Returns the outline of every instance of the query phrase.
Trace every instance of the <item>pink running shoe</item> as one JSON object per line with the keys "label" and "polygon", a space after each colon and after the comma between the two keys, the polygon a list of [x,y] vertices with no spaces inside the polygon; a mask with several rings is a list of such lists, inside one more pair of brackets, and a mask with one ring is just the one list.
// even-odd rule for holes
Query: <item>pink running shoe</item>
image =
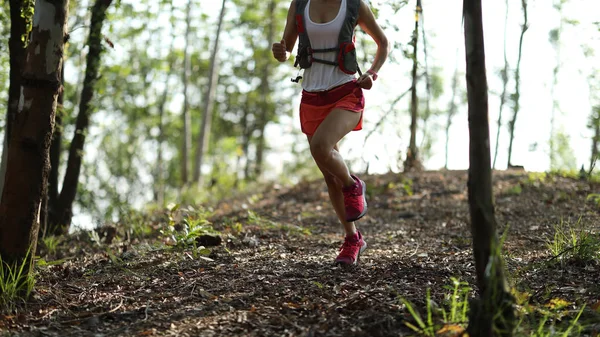
{"label": "pink running shoe", "polygon": [[354,175],[351,176],[355,180],[355,184],[352,186],[342,188],[344,199],[346,217],[346,221],[351,222],[355,221],[363,217],[367,212],[367,204],[365,195],[366,193],[366,185],[364,182]]}
{"label": "pink running shoe", "polygon": [[335,260],[335,264],[352,265],[357,264],[360,258],[360,254],[367,248],[367,244],[364,240],[362,234],[358,231],[354,236],[347,236],[341,248],[338,256]]}

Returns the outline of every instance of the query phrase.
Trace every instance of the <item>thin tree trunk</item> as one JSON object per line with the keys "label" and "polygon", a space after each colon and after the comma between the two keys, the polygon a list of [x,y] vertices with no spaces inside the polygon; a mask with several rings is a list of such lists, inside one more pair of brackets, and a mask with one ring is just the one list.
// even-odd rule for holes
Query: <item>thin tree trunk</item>
{"label": "thin tree trunk", "polygon": [[452,83],[452,96],[448,112],[445,130],[445,161],[444,168],[448,170],[449,146],[449,133],[451,126],[453,117],[456,113],[457,108],[456,99],[458,83],[458,65],[457,65],[453,76]]}
{"label": "thin tree trunk", "polygon": [[[59,203],[59,175],[63,150],[62,146],[64,129],[63,120],[65,113],[63,105],[64,101],[64,92],[61,92],[58,98],[58,106],[55,118],[55,124],[53,136],[50,148],[50,170],[48,182],[48,194],[45,199],[47,203],[43,209],[45,219],[42,223],[42,227],[44,231],[40,237],[44,237],[50,235],[62,235],[63,231],[60,226],[50,226],[49,221],[56,218],[56,213]],[[72,92],[78,93],[81,86],[85,78],[85,73],[81,73]],[[76,27],[83,24],[88,18],[88,13],[84,16],[77,16],[73,26]],[[85,58],[85,53],[79,53],[79,63],[83,65]],[[76,105],[80,104],[79,95],[77,95],[77,99],[72,103]],[[61,78],[64,79],[64,65],[61,71]],[[62,64],[66,64],[66,57]],[[71,7],[75,4],[71,1]]]}
{"label": "thin tree trunk", "polygon": [[248,181],[250,178],[250,164],[251,162],[249,156],[250,138],[251,132],[251,128],[249,124],[248,117],[250,109],[250,104],[246,100],[246,106],[244,110],[241,122],[242,132],[242,151],[244,155],[246,160],[244,168],[243,177],[244,181]]}
{"label": "thin tree trunk", "polygon": [[563,25],[562,4],[562,0],[556,1],[555,8],[558,10],[560,19],[559,26],[556,32],[556,36],[550,36],[551,43],[555,44],[556,56],[556,65],[553,71],[553,80],[551,88],[552,106],[551,112],[549,144],[550,149],[549,153],[550,169],[556,168],[556,148],[554,139],[555,135],[555,131],[556,113],[559,108],[559,104],[555,94],[558,81],[558,75],[561,64],[561,37]]}
{"label": "thin tree trunk", "polygon": [[488,98],[481,0],[464,0],[464,29],[467,73],[466,82],[468,93],[468,108],[470,145],[469,152],[470,162],[468,178],[468,196],[470,211],[473,248],[480,299],[471,306],[470,321],[468,330],[470,335],[474,337],[511,336],[514,328],[514,315],[511,296],[507,291],[501,258],[499,243],[496,233],[496,223],[492,198],[492,180],[489,139]]}
{"label": "thin tree trunk", "polygon": [[[27,265],[26,270],[30,273],[37,242],[43,193],[47,183],[49,167],[49,150],[53,129],[58,95],[62,88],[60,74],[62,66],[69,0],[36,0],[31,39],[27,49],[23,71],[19,100],[8,149],[8,161],[5,184],[0,205],[0,256],[4,264],[0,264],[0,269],[24,261]],[[23,278],[30,274],[26,273]]]}
{"label": "thin tree trunk", "polygon": [[[165,112],[169,94],[169,81],[174,71],[175,58],[172,54],[174,47],[174,42],[176,38],[175,28],[176,24],[173,22],[171,41],[167,56],[168,60],[168,71],[165,82],[165,86],[158,104],[159,123],[158,127],[159,131],[157,138],[158,145],[157,154],[157,161],[155,170],[154,199],[158,205],[163,205],[165,192],[163,149],[163,144],[165,140],[164,124]],[[175,7],[171,1],[171,16],[173,16]]]}
{"label": "thin tree trunk", "polygon": [[192,145],[191,122],[191,115],[189,107],[188,87],[189,83],[189,77],[191,70],[191,63],[189,54],[189,50],[191,30],[191,12],[193,0],[189,0],[186,9],[186,29],[185,36],[184,59],[184,67],[182,76],[184,101],[183,102],[182,120],[183,124],[183,137],[181,159],[181,171],[182,186],[186,186],[189,182],[189,169],[190,167],[189,162],[190,150]]}
{"label": "thin tree trunk", "polygon": [[[266,142],[265,139],[265,131],[268,121],[268,117],[270,108],[270,88],[269,84],[271,63],[264,61],[264,66],[262,73],[260,88],[262,99],[260,110],[257,123],[259,134],[257,141],[256,152],[256,157],[254,175],[257,179],[261,176],[262,172]],[[276,0],[272,0],[269,4],[267,16],[270,18],[267,30],[267,41],[274,41],[274,15],[276,4]]]}
{"label": "thin tree trunk", "polygon": [[529,27],[528,25],[527,2],[526,0],[521,0],[524,19],[524,21],[521,27],[521,31],[519,43],[518,54],[517,62],[515,72],[515,87],[514,100],[513,115],[511,120],[509,123],[509,133],[510,131],[507,168],[509,168],[513,165],[511,161],[513,146],[515,126],[518,114],[520,110],[520,67],[522,56],[522,48],[524,36]]}
{"label": "thin tree trunk", "polygon": [[49,213],[49,226],[51,227],[49,231],[57,235],[68,233],[72,218],[72,209],[77,191],[79,177],[81,169],[85,140],[90,118],[93,108],[91,104],[98,76],[101,56],[103,48],[101,32],[104,21],[106,17],[106,12],[112,1],[113,0],[96,0],[92,9],[90,31],[88,39],[88,45],[89,49],[86,60],[86,70],[74,135],[70,145],[67,165],[61,191],[57,202],[56,209]]}
{"label": "thin tree trunk", "polygon": [[599,158],[600,133],[600,105],[593,108],[591,121],[592,127],[594,131],[594,135],[592,138],[592,145],[591,152],[590,163],[588,171],[588,176],[591,176],[594,169],[597,161]]}
{"label": "thin tree trunk", "polygon": [[198,138],[195,161],[194,180],[198,184],[198,188],[202,190],[203,184],[203,178],[201,170],[202,170],[203,160],[208,148],[211,129],[213,104],[215,99],[218,75],[219,61],[217,57],[219,46],[221,32],[226,9],[226,0],[223,0],[219,18],[212,52],[210,60],[210,64],[207,88],[204,99],[203,115],[200,127],[200,132]]}
{"label": "thin tree trunk", "polygon": [[8,148],[11,137],[12,126],[16,115],[21,92],[21,74],[23,67],[23,63],[25,60],[26,50],[22,38],[27,32],[26,22],[24,17],[21,16],[22,0],[9,0],[10,12],[10,19],[11,25],[9,41],[9,63],[10,61],[8,104],[7,115],[4,136],[2,155],[0,162],[0,195],[2,195],[5,179],[8,153]]}
{"label": "thin tree trunk", "polygon": [[416,143],[416,139],[418,116],[418,101],[417,88],[418,50],[419,24],[419,20],[422,9],[421,4],[421,0],[416,0],[415,21],[415,28],[413,34],[413,60],[412,79],[411,102],[411,120],[410,131],[411,129],[409,147],[404,165],[404,170],[409,171],[420,166],[418,162],[419,160],[418,151]]}
{"label": "thin tree trunk", "polygon": [[[61,152],[62,132],[63,131],[62,118],[64,111],[64,90],[61,90],[57,99],[57,105],[55,117],[55,123],[54,130],[49,152],[50,169],[42,206],[42,218],[40,226],[40,237],[42,238],[48,236],[64,234],[60,231],[54,232],[57,228],[49,225],[50,213],[54,208],[58,200],[58,176]],[[61,80],[64,84],[64,65],[61,70]],[[63,58],[63,66],[65,62]]]}
{"label": "thin tree trunk", "polygon": [[504,32],[504,49],[503,53],[504,61],[504,67],[501,73],[502,83],[503,81],[503,87],[502,92],[500,98],[500,104],[498,117],[497,122],[497,127],[495,145],[493,164],[492,166],[495,170],[497,159],[498,151],[499,147],[500,133],[502,125],[502,116],[503,110],[506,100],[507,87],[509,78],[508,73],[509,65],[507,55],[507,26],[509,14],[509,4],[508,0],[506,0],[505,3],[506,9],[505,13]]}
{"label": "thin tree trunk", "polygon": [[[425,35],[424,14],[420,14],[421,22],[420,28],[422,35],[424,60],[425,70],[426,94],[425,111],[423,118],[423,124],[421,128],[423,137],[421,143],[421,149],[426,143],[428,135],[427,124],[428,121],[431,116],[431,112],[430,105],[432,97],[431,88],[431,79],[429,71],[428,60],[427,40]],[[421,8],[422,13],[423,13],[423,9]]]}

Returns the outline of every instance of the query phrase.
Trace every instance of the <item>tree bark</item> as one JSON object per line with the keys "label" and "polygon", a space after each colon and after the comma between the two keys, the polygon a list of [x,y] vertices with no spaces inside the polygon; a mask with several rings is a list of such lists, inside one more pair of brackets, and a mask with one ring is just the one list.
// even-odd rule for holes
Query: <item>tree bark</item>
{"label": "tree bark", "polygon": [[418,56],[419,21],[420,15],[422,11],[421,0],[416,0],[415,21],[415,28],[413,34],[413,62],[412,77],[411,100],[411,113],[410,136],[409,146],[406,159],[404,163],[404,170],[409,171],[420,167],[418,151],[416,140],[418,117],[418,105],[417,84]]}
{"label": "tree bark", "polygon": [[219,48],[219,41],[226,9],[226,0],[223,0],[218,22],[213,48],[211,55],[207,89],[205,94],[202,120],[201,122],[195,159],[194,180],[198,185],[199,190],[203,188],[203,176],[201,171],[204,157],[206,154],[208,147],[212,121],[212,113],[216,92],[217,82],[218,76],[219,60],[217,56]]}
{"label": "tree bark", "polygon": [[5,184],[0,205],[0,256],[3,262],[0,268],[23,262],[27,264],[26,269],[31,272],[33,258],[35,253],[40,222],[40,211],[44,188],[47,182],[49,167],[49,150],[53,129],[58,95],[62,89],[60,73],[62,66],[69,0],[36,0],[31,39],[27,49],[24,65],[19,99],[8,150],[8,161]]}
{"label": "tree bark", "polygon": [[[50,146],[49,155],[50,169],[42,206],[42,220],[40,226],[40,237],[42,238],[48,236],[64,234],[61,231],[56,231],[59,227],[49,225],[50,216],[48,213],[55,208],[56,203],[58,202],[59,192],[58,186],[60,161],[63,126],[62,118],[63,116],[64,90],[61,90],[57,99],[57,105],[55,117],[55,125],[52,140]],[[64,65],[61,70],[61,81],[64,81]],[[63,65],[65,61],[63,58]]]}
{"label": "tree bark", "polygon": [[512,162],[511,162],[513,146],[515,126],[518,114],[520,110],[520,67],[522,56],[522,48],[524,36],[529,27],[528,25],[527,4],[527,0],[521,0],[524,19],[521,29],[518,52],[518,57],[515,72],[515,87],[514,100],[513,115],[511,120],[509,123],[509,130],[510,134],[509,139],[509,145],[507,165],[508,169],[512,166]]}
{"label": "tree bark", "polygon": [[599,158],[600,133],[600,106],[596,106],[592,108],[592,112],[591,125],[590,125],[594,132],[594,136],[592,138],[590,163],[588,171],[588,176],[591,176],[596,165],[596,163]]}
{"label": "tree bark", "polygon": [[242,151],[245,157],[245,163],[244,167],[243,176],[244,181],[248,181],[250,178],[250,164],[251,162],[249,156],[250,138],[252,130],[251,126],[248,120],[249,114],[251,107],[248,101],[248,98],[246,98],[246,105],[243,114],[241,122],[242,132]]}
{"label": "tree bark", "polygon": [[189,109],[189,99],[188,95],[189,77],[191,69],[191,64],[188,49],[189,51],[191,28],[191,9],[193,0],[189,0],[186,9],[186,29],[185,36],[184,59],[184,67],[182,76],[183,88],[183,94],[184,98],[182,115],[183,129],[183,135],[181,159],[181,171],[182,186],[186,186],[189,182],[189,162],[190,150],[192,146],[191,121],[191,115]]}
{"label": "tree bark", "polygon": [[422,137],[420,148],[423,149],[423,146],[426,144],[428,136],[428,125],[427,123],[431,117],[431,108],[430,108],[432,96],[431,87],[431,76],[429,72],[428,55],[427,41],[425,33],[425,25],[424,18],[423,9],[421,6],[421,13],[420,17],[421,23],[420,27],[422,36],[423,54],[424,64],[425,70],[424,72],[426,88],[426,93],[425,110],[422,116],[422,121],[423,121],[421,129],[422,131]]}
{"label": "tree bark", "polygon": [[72,218],[72,208],[76,195],[81,168],[86,135],[89,124],[90,116],[93,111],[92,103],[95,87],[98,77],[101,55],[103,50],[101,30],[106,16],[106,12],[112,1],[113,0],[96,0],[92,8],[92,12],[88,44],[89,49],[86,60],[86,72],[79,107],[79,112],[76,121],[76,127],[74,135],[70,145],[67,165],[61,191],[56,205],[51,205],[49,212],[49,233],[56,235],[64,234],[68,232]]}
{"label": "tree bark", "polygon": [[[268,120],[269,112],[271,108],[270,99],[270,88],[269,84],[271,64],[264,59],[264,67],[262,71],[262,76],[259,91],[260,89],[262,100],[257,123],[259,134],[256,147],[256,156],[254,174],[255,178],[259,178],[262,173],[265,149],[266,145],[265,136],[265,131]],[[267,16],[270,18],[267,30],[267,41],[274,41],[274,15],[276,4],[276,0],[272,0],[269,4]]]}
{"label": "tree bark", "polygon": [[448,170],[449,148],[449,133],[454,115],[456,114],[457,107],[456,100],[458,81],[458,66],[456,66],[452,81],[452,96],[449,107],[448,112],[445,130],[445,161],[444,168]]}
{"label": "tree bark", "polygon": [[489,138],[488,101],[481,0],[464,0],[464,28],[467,72],[466,79],[468,94],[468,104],[470,147],[469,152],[470,162],[468,180],[468,196],[470,211],[473,248],[480,299],[472,304],[468,332],[472,337],[511,336],[514,329],[514,313],[512,307],[512,297],[507,291],[496,228],[496,223],[492,198],[492,181]]}
{"label": "tree bark", "polygon": [[[171,29],[172,29],[171,43],[167,54],[168,62],[168,72],[166,76],[165,85],[158,106],[159,121],[158,125],[159,131],[157,138],[158,147],[157,152],[157,161],[154,176],[154,200],[159,205],[163,205],[164,202],[165,188],[163,154],[163,144],[165,140],[164,123],[166,104],[168,100],[169,88],[169,80],[174,72],[175,58],[172,54],[174,49],[174,42],[176,38],[176,33],[175,31],[176,25],[174,21]],[[171,16],[174,16],[175,5],[171,2],[170,8]]]}
{"label": "tree bark", "polygon": [[553,80],[551,88],[551,95],[553,102],[551,112],[549,144],[549,154],[550,168],[551,170],[556,168],[556,144],[554,140],[555,136],[555,128],[556,114],[557,110],[560,110],[558,101],[555,94],[558,81],[558,75],[561,65],[561,37],[563,26],[562,1],[556,1],[554,6],[558,10],[560,19],[559,26],[556,30],[556,36],[550,36],[550,41],[554,46],[556,53],[556,65],[553,70]]}
{"label": "tree bark", "polygon": [[27,32],[26,20],[21,14],[23,0],[9,0],[10,12],[10,19],[11,25],[9,41],[9,61],[10,65],[9,78],[8,108],[5,128],[2,155],[0,163],[0,194],[1,196],[5,181],[8,152],[8,148],[11,137],[12,126],[17,112],[20,95],[21,85],[21,73],[23,69],[23,64],[25,60],[26,50],[22,38]]}
{"label": "tree bark", "polygon": [[502,125],[502,116],[503,110],[506,100],[507,87],[509,78],[508,73],[509,65],[507,55],[507,26],[509,14],[509,4],[508,0],[506,0],[505,3],[506,9],[505,13],[504,32],[504,50],[503,54],[504,60],[504,67],[501,73],[501,78],[503,83],[503,87],[500,99],[499,114],[498,114],[494,156],[492,167],[495,169],[496,167],[497,158],[499,146],[500,133]]}

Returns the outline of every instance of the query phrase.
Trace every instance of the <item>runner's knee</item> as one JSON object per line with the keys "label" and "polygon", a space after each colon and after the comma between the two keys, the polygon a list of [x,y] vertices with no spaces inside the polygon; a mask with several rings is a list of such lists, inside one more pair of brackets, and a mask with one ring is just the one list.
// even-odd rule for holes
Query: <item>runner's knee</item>
{"label": "runner's knee", "polygon": [[313,138],[313,139],[310,144],[310,150],[313,157],[316,161],[320,161],[325,159],[329,157],[333,148],[333,147],[327,144],[326,143]]}

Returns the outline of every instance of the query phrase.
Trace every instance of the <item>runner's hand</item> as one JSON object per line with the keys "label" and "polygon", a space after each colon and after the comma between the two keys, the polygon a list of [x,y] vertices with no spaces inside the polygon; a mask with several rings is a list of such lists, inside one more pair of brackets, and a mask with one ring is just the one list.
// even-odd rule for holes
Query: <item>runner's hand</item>
{"label": "runner's hand", "polygon": [[288,52],[287,52],[285,40],[282,39],[281,42],[277,43],[273,43],[272,48],[272,50],[274,58],[281,62],[285,62],[288,58]]}
{"label": "runner's hand", "polygon": [[372,88],[373,84],[372,75],[368,73],[363,73],[357,80],[357,85],[362,88],[368,90]]}

